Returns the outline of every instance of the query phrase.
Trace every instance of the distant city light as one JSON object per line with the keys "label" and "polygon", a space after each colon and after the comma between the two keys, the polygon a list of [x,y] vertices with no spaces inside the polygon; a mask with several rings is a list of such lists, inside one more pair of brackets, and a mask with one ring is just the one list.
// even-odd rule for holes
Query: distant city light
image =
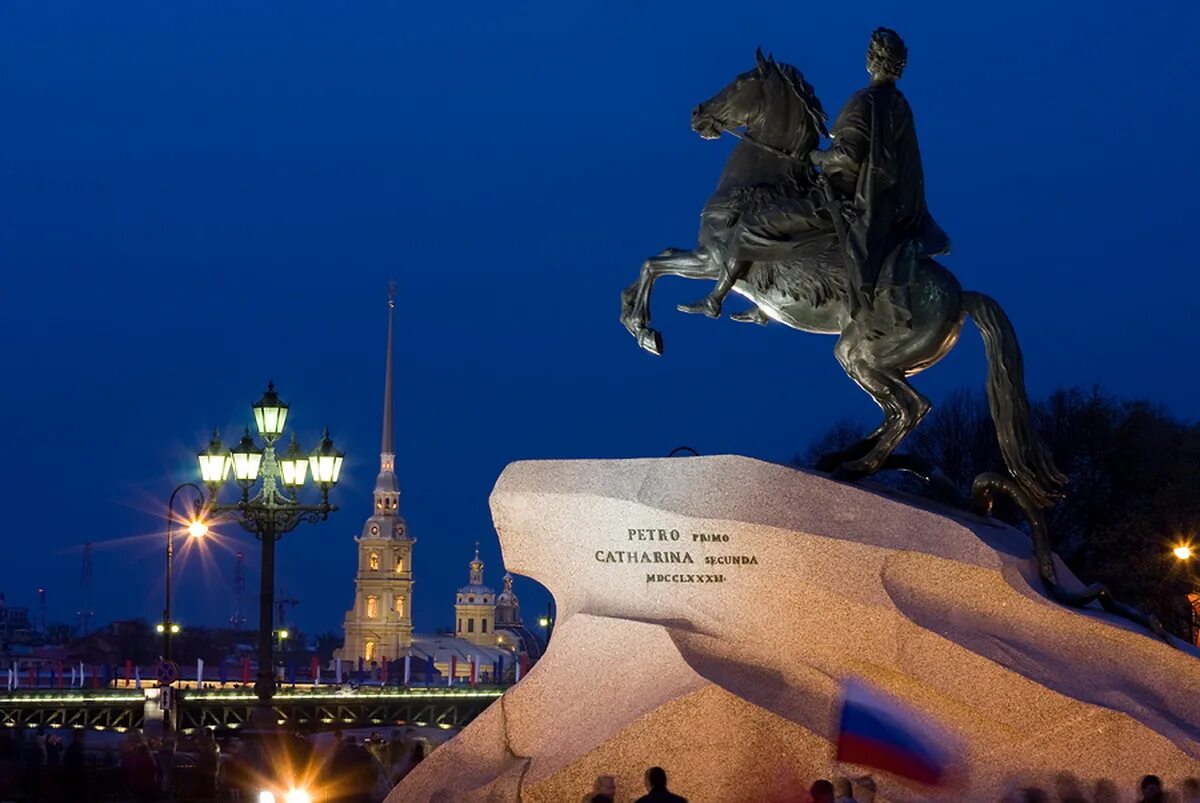
{"label": "distant city light", "polygon": [[289,638],[289,631],[285,629],[281,629],[279,632],[279,638],[285,640]]}

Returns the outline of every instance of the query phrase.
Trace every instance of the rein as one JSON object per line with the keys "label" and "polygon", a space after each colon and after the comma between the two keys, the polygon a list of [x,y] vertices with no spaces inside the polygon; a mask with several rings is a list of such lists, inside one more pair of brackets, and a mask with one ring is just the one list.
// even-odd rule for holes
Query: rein
{"label": "rein", "polygon": [[800,162],[804,160],[799,155],[793,154],[758,140],[747,133],[740,132],[734,128],[722,127],[722,132],[727,133],[742,141],[750,144],[776,156],[791,161]]}

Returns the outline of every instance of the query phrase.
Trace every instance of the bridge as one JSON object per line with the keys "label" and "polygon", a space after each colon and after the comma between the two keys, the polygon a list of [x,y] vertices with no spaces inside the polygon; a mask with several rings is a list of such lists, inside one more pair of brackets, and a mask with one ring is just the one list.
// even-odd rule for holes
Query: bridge
{"label": "bridge", "polygon": [[[351,690],[328,690],[321,687],[283,691],[272,699],[279,726],[309,731],[362,727],[408,725],[459,728],[467,724],[503,694],[504,686],[486,688],[362,688]],[[178,728],[184,731],[202,727],[220,730],[247,727],[256,701],[255,695],[247,691],[234,692],[185,690],[179,693],[176,707]]]}
{"label": "bridge", "polygon": [[[506,687],[367,687],[351,689],[316,686],[282,689],[272,701],[279,726],[309,731],[407,725],[461,728],[502,695]],[[122,732],[142,729],[149,720],[157,719],[160,690],[156,688],[136,689],[29,691],[0,695],[0,728],[87,729]],[[204,727],[219,731],[232,731],[249,726],[256,699],[248,689],[216,690],[174,689],[169,703],[174,710],[178,730],[186,731]]]}
{"label": "bridge", "polygon": [[143,726],[146,694],[141,690],[105,689],[97,691],[72,690],[68,691],[31,691],[0,695],[0,727],[15,728],[87,728],[99,730],[114,730],[120,732],[139,729]]}

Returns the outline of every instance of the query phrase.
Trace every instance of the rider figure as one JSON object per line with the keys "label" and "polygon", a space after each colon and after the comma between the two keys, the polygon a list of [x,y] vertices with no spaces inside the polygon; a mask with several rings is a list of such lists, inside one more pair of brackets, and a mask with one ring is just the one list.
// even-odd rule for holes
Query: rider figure
{"label": "rider figure", "polygon": [[[814,165],[822,169],[833,193],[848,217],[845,246],[851,309],[869,308],[882,266],[912,246],[917,256],[948,252],[948,238],[927,215],[922,169],[911,109],[895,85],[905,66],[908,51],[898,34],[884,27],[873,32],[867,52],[867,67],[872,83],[852,96],[837,118],[832,133],[833,143],[828,150],[814,150],[810,157]],[[793,198],[742,217],[728,240],[727,253],[715,255],[722,265],[722,275],[711,295],[695,303],[678,307],[681,311],[719,317],[724,297],[754,262],[784,258],[808,232],[828,231],[829,210],[818,217],[816,209],[821,203],[810,196]],[[766,322],[757,309],[733,317],[741,321]]]}
{"label": "rider figure", "polygon": [[852,308],[871,308],[876,283],[884,266],[901,258],[905,249],[913,248],[915,257],[939,255],[949,250],[948,238],[929,217],[925,200],[923,171],[912,111],[906,99],[895,85],[907,62],[907,48],[897,32],[881,27],[872,33],[865,65],[871,77],[870,85],[852,95],[837,117],[831,135],[833,142],[827,151],[814,150],[809,158],[824,173],[833,195],[847,208],[849,218],[846,228],[846,263]]}

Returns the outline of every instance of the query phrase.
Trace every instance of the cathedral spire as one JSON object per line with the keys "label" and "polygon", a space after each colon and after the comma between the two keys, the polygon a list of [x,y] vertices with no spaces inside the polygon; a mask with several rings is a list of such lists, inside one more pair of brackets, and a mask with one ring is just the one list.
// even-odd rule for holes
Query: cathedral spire
{"label": "cathedral spire", "polygon": [[[388,293],[388,317],[383,417],[381,456],[390,456],[394,458],[394,441],[392,424],[393,406],[393,325],[396,287],[394,282],[389,282]],[[387,465],[382,465],[383,470],[391,470],[393,466]]]}
{"label": "cathedral spire", "polygon": [[383,418],[382,423],[381,455],[380,471],[375,484],[375,515],[398,516],[399,490],[397,479],[394,472],[395,466],[393,423],[393,328],[395,300],[395,283],[389,283],[388,296],[388,316]]}

